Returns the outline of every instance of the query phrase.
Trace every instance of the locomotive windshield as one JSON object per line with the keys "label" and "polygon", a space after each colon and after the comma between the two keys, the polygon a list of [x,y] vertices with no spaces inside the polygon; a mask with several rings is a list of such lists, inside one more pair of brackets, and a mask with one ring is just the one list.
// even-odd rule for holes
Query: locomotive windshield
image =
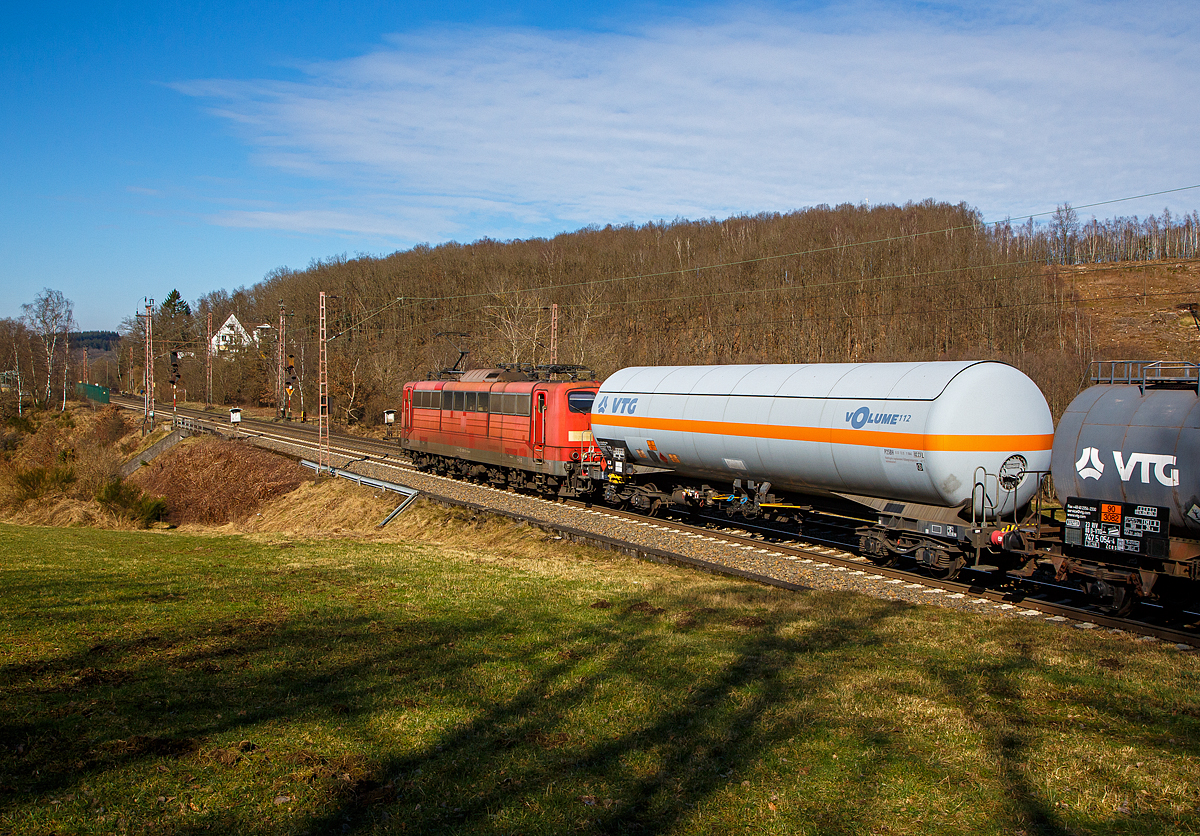
{"label": "locomotive windshield", "polygon": [[590,413],[597,393],[592,390],[571,390],[567,396],[569,412],[576,413]]}

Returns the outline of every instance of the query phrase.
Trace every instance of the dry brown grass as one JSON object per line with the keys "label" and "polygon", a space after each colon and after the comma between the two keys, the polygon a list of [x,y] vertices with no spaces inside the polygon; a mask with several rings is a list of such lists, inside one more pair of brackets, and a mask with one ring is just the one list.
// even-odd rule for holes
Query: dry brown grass
{"label": "dry brown grass", "polygon": [[[276,496],[262,503],[255,513],[232,521],[220,530],[230,532],[282,534],[303,537],[348,536],[394,539],[393,532],[380,532],[376,527],[401,499],[394,494],[384,494],[341,480],[323,479],[318,482],[306,481],[290,492]],[[206,526],[188,525],[187,530],[206,530]]]}
{"label": "dry brown grass", "polygon": [[290,492],[313,478],[311,473],[292,460],[244,443],[210,438],[191,438],[184,441],[134,473],[128,481],[150,494],[163,497],[168,502],[170,522],[174,524],[197,523],[218,525],[254,517],[264,503]]}
{"label": "dry brown grass", "polygon": [[1177,309],[1177,305],[1190,302],[1200,303],[1200,261],[1170,261],[1122,264],[1106,267],[1091,265],[1063,268],[1065,281],[1083,303],[1081,307],[1089,316],[1098,356],[1116,359],[1197,359],[1200,332],[1190,313]]}
{"label": "dry brown grass", "polygon": [[[21,437],[15,450],[0,460],[0,517],[14,523],[69,526],[90,525],[105,527],[127,528],[128,524],[101,508],[94,500],[97,490],[118,476],[123,459],[121,446],[136,443],[138,430],[113,406],[95,410],[82,408],[64,413],[34,413],[31,417],[37,432]],[[71,478],[43,495],[26,497],[17,482],[17,475],[38,469],[69,473]]]}
{"label": "dry brown grass", "polygon": [[107,510],[95,500],[86,500],[64,496],[56,496],[37,501],[30,501],[4,517],[3,521],[23,525],[62,527],[87,527],[120,530],[134,530],[142,527],[138,522],[128,517],[115,514]]}

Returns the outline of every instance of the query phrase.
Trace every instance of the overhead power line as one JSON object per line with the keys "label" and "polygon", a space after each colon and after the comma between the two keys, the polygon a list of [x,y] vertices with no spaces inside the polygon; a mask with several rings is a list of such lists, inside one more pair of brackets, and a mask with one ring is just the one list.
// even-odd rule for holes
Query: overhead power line
{"label": "overhead power line", "polygon": [[[676,269],[565,283],[552,285],[555,289],[617,283],[627,281],[658,278],[682,273],[706,271],[783,259],[814,255],[859,247],[890,243],[1005,224],[1010,224],[1015,220],[1052,216],[1060,210],[1056,209],[995,221],[974,223],[866,240],[836,244],[797,251],[705,265],[690,265]],[[1200,184],[1186,186],[1070,207],[1076,210],[1114,204],[1168,194],[1200,189]],[[448,301],[492,296],[491,292],[474,293],[428,297],[409,297],[416,301]],[[540,291],[546,288],[540,287],[516,288],[510,291],[514,293],[527,293]]]}

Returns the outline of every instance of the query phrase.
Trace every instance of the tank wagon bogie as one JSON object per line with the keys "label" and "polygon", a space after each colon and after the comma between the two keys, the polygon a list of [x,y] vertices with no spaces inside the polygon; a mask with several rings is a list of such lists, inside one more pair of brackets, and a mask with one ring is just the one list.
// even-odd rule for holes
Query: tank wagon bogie
{"label": "tank wagon bogie", "polygon": [[[420,469],[565,497],[582,497],[653,514],[668,510],[762,521],[807,537],[847,543],[881,565],[907,560],[949,577],[964,567],[1046,579],[1079,587],[1114,611],[1126,611],[1137,599],[1195,606],[1200,573],[1200,368],[1196,364],[1120,361],[1093,364],[1093,386],[1075,398],[1055,430],[1045,398],[1031,379],[1005,363],[983,362],[635,367],[618,371],[602,384],[579,367],[500,367],[404,384],[400,442]],[[1062,511],[1043,513],[1045,476],[1051,472]]]}
{"label": "tank wagon bogie", "polygon": [[998,362],[660,367],[629,368],[616,373],[600,387],[592,414],[593,432],[610,465],[605,499],[652,511],[665,506],[720,508],[745,517],[790,517],[800,523],[821,514],[822,525],[853,526],[862,550],[883,563],[906,555],[949,575],[964,563],[969,552],[979,566],[982,554],[1029,553],[1031,538],[1015,530],[994,541],[1003,519],[1017,520],[1039,488],[1041,472],[1047,471],[1054,427],[1047,404],[1034,383],[1016,369]]}
{"label": "tank wagon bogie", "polygon": [[[588,466],[600,457],[592,441],[589,412],[599,382],[577,377],[577,367],[555,366],[524,370],[507,368],[473,370],[461,374],[457,379],[408,382],[403,389],[400,442],[419,469],[487,482],[495,486],[525,488],[562,496],[585,496],[593,489]],[[555,381],[554,375],[566,375],[572,379]]]}

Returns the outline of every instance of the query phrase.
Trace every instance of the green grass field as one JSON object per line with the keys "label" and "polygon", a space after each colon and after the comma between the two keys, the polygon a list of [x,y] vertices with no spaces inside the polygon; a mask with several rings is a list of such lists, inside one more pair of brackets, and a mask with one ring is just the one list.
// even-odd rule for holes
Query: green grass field
{"label": "green grass field", "polygon": [[16,833],[635,833],[981,833],[1191,833],[1199,830],[1200,655],[1099,633],[838,594],[795,594],[547,543],[533,531],[476,547],[349,541],[314,541],[0,526],[0,831]]}

